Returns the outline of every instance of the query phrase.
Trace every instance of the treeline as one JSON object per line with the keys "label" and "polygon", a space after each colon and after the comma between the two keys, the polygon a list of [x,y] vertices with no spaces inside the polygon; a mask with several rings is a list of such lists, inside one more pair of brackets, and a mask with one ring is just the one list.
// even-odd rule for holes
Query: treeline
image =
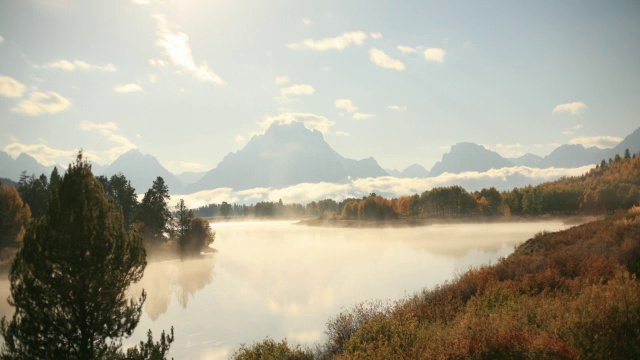
{"label": "treeline", "polygon": [[[209,222],[195,215],[192,210],[186,208],[182,200],[171,210],[168,203],[170,199],[169,190],[162,177],[157,177],[140,202],[131,183],[122,173],[110,177],[100,176],[95,177],[104,192],[113,203],[118,211],[122,212],[124,227],[128,231],[133,229],[143,235],[145,245],[148,249],[155,250],[162,248],[176,248],[182,256],[195,255],[208,248],[215,238],[215,232],[211,229]],[[0,184],[0,238],[0,266],[7,265],[14,253],[20,248],[26,228],[31,221],[48,215],[51,198],[56,191],[62,178],[55,167],[49,178],[44,173],[38,177],[22,173],[16,187]]]}
{"label": "treeline", "polygon": [[425,219],[432,218],[519,216],[550,214],[554,215],[595,214],[609,213],[622,209],[628,209],[640,202],[640,158],[627,150],[623,156],[617,155],[608,161],[603,161],[584,175],[577,177],[565,178],[555,181],[501,192],[493,187],[483,189],[479,191],[469,192],[460,186],[437,187],[419,194],[388,199],[374,193],[359,199],[351,198],[338,202],[332,199],[310,202],[305,206],[298,204],[283,204],[281,200],[277,202],[261,202],[250,205],[229,204],[225,202],[218,204],[212,204],[195,209],[194,214],[205,217],[247,217],[270,218],[321,217],[339,220],[387,220],[407,218]]}

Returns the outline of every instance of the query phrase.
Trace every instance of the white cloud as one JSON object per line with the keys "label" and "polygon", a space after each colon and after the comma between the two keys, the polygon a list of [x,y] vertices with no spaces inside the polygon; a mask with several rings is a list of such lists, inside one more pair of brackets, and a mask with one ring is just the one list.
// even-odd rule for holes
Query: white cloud
{"label": "white cloud", "polygon": [[273,116],[269,115],[265,116],[263,121],[259,123],[262,129],[265,130],[275,123],[284,124],[290,124],[296,122],[304,124],[309,129],[314,129],[326,134],[336,123],[323,116],[310,113],[293,113],[283,113]]}
{"label": "white cloud", "polygon": [[298,84],[283,88],[280,91],[281,95],[285,97],[291,95],[293,96],[312,95],[314,94],[315,90],[311,85],[301,84]]}
{"label": "white cloud", "polygon": [[407,110],[407,106],[391,105],[387,106],[387,109],[393,111],[402,112]]}
{"label": "white cloud", "polygon": [[375,115],[374,114],[362,113],[358,112],[354,114],[353,115],[353,119],[360,120],[369,119],[375,117]]}
{"label": "white cloud", "polygon": [[120,128],[115,122],[99,123],[95,123],[87,121],[83,121],[80,126],[81,129],[88,132],[97,132],[109,141],[116,145],[106,151],[109,158],[112,161],[116,159],[121,155],[130,150],[137,148],[131,141],[124,136],[120,134]]}
{"label": "white cloud", "polygon": [[580,144],[587,148],[589,147],[608,148],[612,148],[619,144],[624,138],[612,136],[595,136],[593,137],[581,137],[575,138],[569,141],[570,144]]}
{"label": "white cloud", "polygon": [[22,101],[15,107],[10,110],[23,115],[34,116],[46,113],[52,114],[63,111],[71,107],[71,102],[56,92],[50,91],[45,93],[41,92],[32,92],[29,98]]}
{"label": "white cloud", "polygon": [[182,71],[189,73],[197,79],[204,82],[212,82],[221,85],[225,83],[218,74],[214,73],[209,67],[206,62],[202,62],[200,65],[196,65],[193,57],[191,48],[189,44],[189,37],[185,33],[173,30],[164,15],[152,15],[156,21],[157,29],[156,34],[157,36],[156,45],[162,49],[172,64]]}
{"label": "white cloud", "polygon": [[404,71],[406,68],[404,64],[400,61],[392,58],[382,51],[378,49],[373,48],[369,50],[369,57],[372,62],[377,65],[384,68],[391,69],[399,71]]}
{"label": "white cloud", "polygon": [[143,89],[140,85],[132,83],[127,83],[129,84],[124,84],[115,86],[113,89],[115,92],[122,93],[142,92],[144,90]]}
{"label": "white cloud", "polygon": [[0,35],[0,44],[4,43],[5,39]]}
{"label": "white cloud", "polygon": [[335,107],[338,109],[343,109],[350,113],[352,113],[358,109],[352,102],[350,99],[339,99],[335,100]]}
{"label": "white cloud", "polygon": [[64,164],[69,162],[77,154],[77,150],[69,150],[55,149],[43,144],[23,144],[16,142],[14,142],[4,147],[6,148],[2,149],[11,156],[16,158],[20,153],[25,153],[33,157],[40,163],[46,166],[57,164]]}
{"label": "white cloud", "polygon": [[156,83],[157,81],[157,76],[154,74],[149,74],[148,77],[148,81],[151,83]]}
{"label": "white cloud", "polygon": [[24,84],[10,77],[6,76],[0,76],[0,95],[13,98],[18,97],[22,97],[27,88]]}
{"label": "white cloud", "polygon": [[239,135],[241,134],[234,136],[234,140],[238,143],[244,143],[246,141],[246,137],[243,135]]}
{"label": "white cloud", "polygon": [[149,59],[149,64],[156,67],[166,67],[167,65],[167,64],[164,60],[160,59]]}
{"label": "white cloud", "polygon": [[290,80],[288,76],[279,76],[275,78],[275,84],[279,86],[288,83]]}
{"label": "white cloud", "polygon": [[350,133],[343,131],[337,131],[336,130],[335,135],[341,137],[345,137],[350,136]]}
{"label": "white cloud", "polygon": [[307,49],[317,51],[338,50],[342,50],[351,45],[362,45],[369,35],[361,31],[357,31],[355,32],[346,32],[336,37],[317,40],[310,39],[305,39],[301,42],[288,44],[287,47],[293,49]]}
{"label": "white cloud", "polygon": [[397,48],[400,51],[404,54],[409,54],[416,53],[418,50],[418,48],[411,47],[402,45],[398,45]]}
{"label": "white cloud", "polygon": [[55,62],[45,64],[43,68],[60,69],[66,71],[74,71],[77,69],[87,71],[93,71],[114,72],[118,70],[114,65],[110,63],[105,65],[97,65],[89,64],[83,61],[79,60],[73,60],[71,61],[62,59]]}
{"label": "white cloud", "polygon": [[424,57],[426,61],[428,61],[442,63],[444,62],[444,58],[446,54],[446,51],[440,48],[427,48],[424,52]]}
{"label": "white cloud", "polygon": [[189,207],[196,207],[214,202],[219,203],[223,201],[249,204],[261,201],[277,201],[281,199],[286,203],[305,203],[330,198],[339,201],[351,197],[359,198],[374,192],[389,197],[396,197],[415,194],[437,187],[459,185],[470,191],[480,190],[484,187],[494,186],[500,190],[510,189],[516,186],[536,185],[543,182],[555,180],[564,176],[579,176],[587,172],[593,166],[585,166],[578,168],[555,168],[541,169],[525,167],[516,167],[497,169],[492,169],[486,172],[469,172],[458,174],[445,173],[436,177],[414,179],[406,178],[384,177],[355,179],[348,183],[304,183],[279,189],[265,188],[258,188],[238,191],[228,188],[213,189],[187,195],[174,196],[174,198],[183,198]]}
{"label": "white cloud", "polygon": [[578,115],[585,111],[588,107],[587,106],[584,102],[580,101],[576,102],[574,102],[561,104],[557,105],[553,110],[553,113],[568,113],[572,115]]}
{"label": "white cloud", "polygon": [[370,33],[371,38],[374,39],[381,39],[383,37],[382,33],[378,32],[374,32],[376,33]]}
{"label": "white cloud", "polygon": [[313,24],[312,20],[311,20],[308,18],[303,18],[303,24],[309,26]]}

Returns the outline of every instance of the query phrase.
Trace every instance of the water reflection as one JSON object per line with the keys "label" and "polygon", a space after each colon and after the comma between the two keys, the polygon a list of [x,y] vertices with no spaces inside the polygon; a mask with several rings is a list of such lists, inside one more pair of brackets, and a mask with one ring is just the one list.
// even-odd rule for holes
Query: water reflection
{"label": "water reflection", "polygon": [[147,299],[144,305],[144,312],[154,321],[167,311],[174,295],[178,303],[183,309],[187,308],[190,299],[198,292],[211,283],[214,277],[214,271],[216,253],[183,260],[174,260],[149,263],[146,268],[144,278],[139,282],[131,287],[131,294],[138,294],[144,289],[147,293]]}

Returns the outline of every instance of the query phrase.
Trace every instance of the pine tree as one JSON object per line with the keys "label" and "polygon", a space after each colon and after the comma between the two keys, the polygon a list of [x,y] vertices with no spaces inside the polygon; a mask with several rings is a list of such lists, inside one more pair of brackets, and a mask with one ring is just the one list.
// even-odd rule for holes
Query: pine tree
{"label": "pine tree", "polygon": [[120,339],[131,334],[138,323],[145,296],[144,290],[137,300],[128,298],[127,290],[131,283],[139,281],[146,265],[146,256],[141,237],[137,233],[125,231],[121,212],[115,210],[113,202],[105,195],[101,185],[91,173],[91,168],[79,153],[76,163],[71,165],[51,196],[49,212],[29,226],[23,242],[23,247],[18,253],[10,271],[11,293],[9,302],[16,309],[11,321],[3,318],[0,328],[4,341],[0,354],[1,359],[86,359],[111,358],[121,353]]}
{"label": "pine tree", "polygon": [[143,199],[138,208],[137,219],[143,224],[142,229],[146,240],[157,243],[165,240],[164,233],[169,231],[169,227],[172,216],[168,208],[167,202],[170,198],[168,188],[162,177],[157,177],[152,186],[145,194]]}

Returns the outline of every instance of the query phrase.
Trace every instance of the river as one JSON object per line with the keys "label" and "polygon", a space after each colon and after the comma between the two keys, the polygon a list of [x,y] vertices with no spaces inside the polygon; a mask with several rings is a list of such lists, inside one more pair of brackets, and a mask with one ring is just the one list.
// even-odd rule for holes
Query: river
{"label": "river", "polygon": [[143,287],[149,294],[136,333],[124,344],[130,344],[146,338],[146,331],[151,328],[155,334],[174,325],[175,339],[170,355],[177,359],[225,359],[242,343],[251,344],[268,336],[278,340],[286,337],[292,343],[312,344],[322,340],[327,320],[342,310],[367,300],[396,300],[452,279],[469,268],[489,264],[511,253],[516,246],[542,230],[555,231],[569,227],[558,220],[545,222],[435,225],[410,228],[385,228],[365,229],[310,227],[284,222],[245,222],[211,223],[216,232],[215,253],[195,260],[149,263],[143,280],[132,289],[137,294]]}

